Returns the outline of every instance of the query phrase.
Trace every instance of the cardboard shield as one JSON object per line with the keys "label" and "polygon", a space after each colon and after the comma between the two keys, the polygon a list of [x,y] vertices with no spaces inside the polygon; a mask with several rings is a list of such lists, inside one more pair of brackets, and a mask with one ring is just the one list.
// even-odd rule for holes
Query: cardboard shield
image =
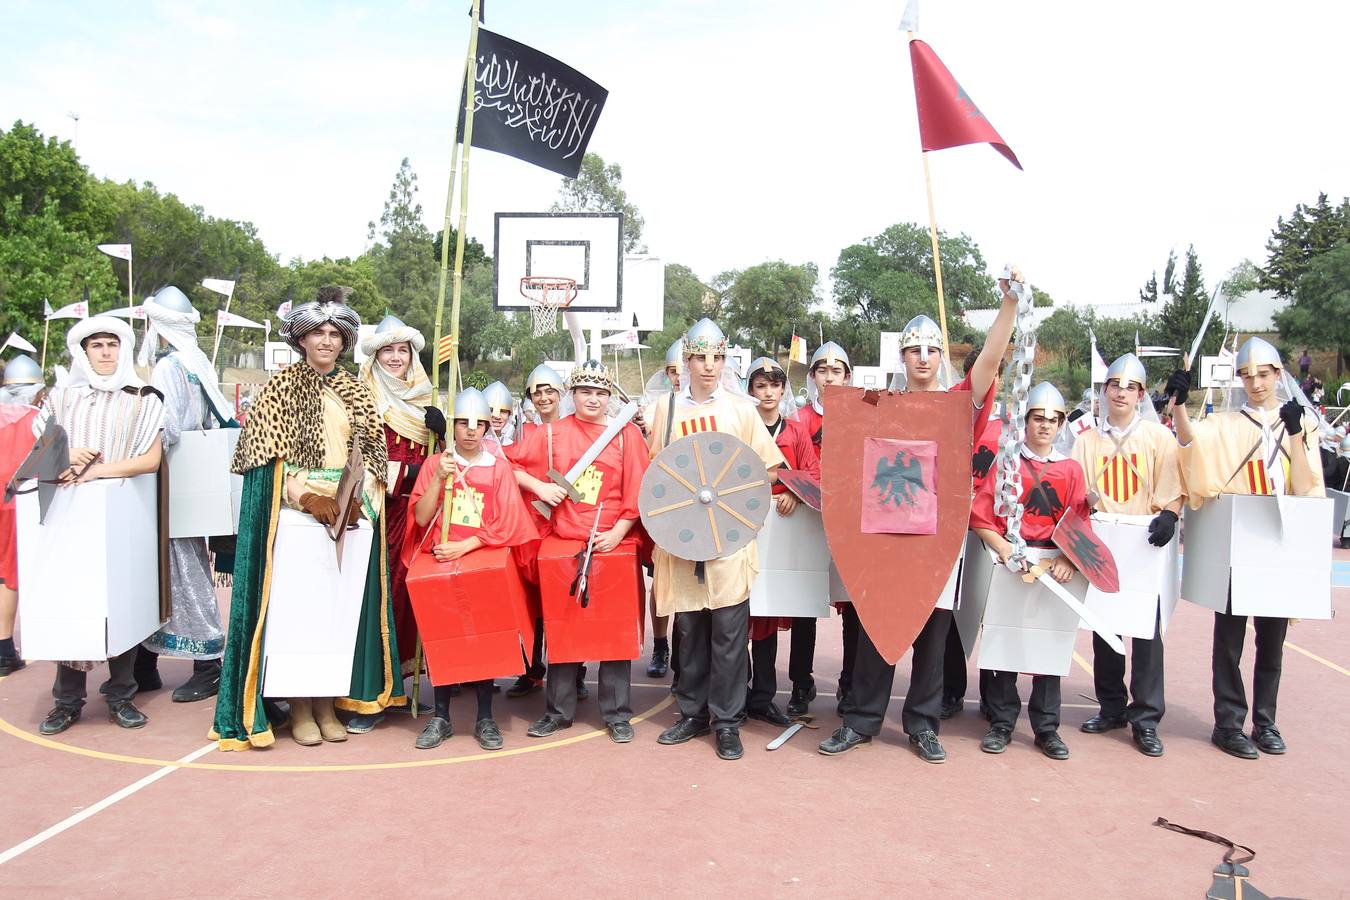
{"label": "cardboard shield", "polygon": [[[898,662],[919,634],[948,582],[964,542],[970,516],[973,410],[970,392],[893,393],[863,390],[846,386],[828,386],[823,393],[828,425],[823,431],[822,460],[823,519],[830,550],[843,585],[876,649],[888,663]],[[888,438],[937,443],[937,525],[935,534],[863,533],[861,525],[865,493],[876,474],[864,471],[864,449],[868,438]]]}
{"label": "cardboard shield", "polygon": [[9,502],[18,494],[28,492],[19,490],[19,485],[27,480],[36,479],[35,489],[38,494],[40,505],[39,523],[45,522],[45,517],[60,482],[60,477],[70,466],[68,437],[64,428],[56,422],[55,418],[49,418],[41,436],[37,439],[28,455],[19,466],[5,489],[5,501]]}
{"label": "cardboard shield", "polygon": [[798,470],[780,469],[778,473],[779,482],[802,502],[817,512],[821,512],[821,487],[819,479],[806,472]]}
{"label": "cardboard shield", "polygon": [[1093,587],[1104,593],[1117,593],[1120,589],[1120,579],[1115,559],[1109,548],[1093,531],[1090,523],[1072,508],[1068,508],[1057,524],[1052,536],[1052,541],[1069,559]]}

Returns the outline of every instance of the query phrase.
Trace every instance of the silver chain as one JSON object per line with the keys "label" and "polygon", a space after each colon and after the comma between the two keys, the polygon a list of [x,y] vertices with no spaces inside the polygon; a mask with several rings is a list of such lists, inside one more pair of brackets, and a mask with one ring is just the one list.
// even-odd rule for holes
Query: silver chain
{"label": "silver chain", "polygon": [[[1013,548],[1007,562],[1010,568],[1019,570],[1026,553],[1026,544],[1021,535],[1021,526],[1024,509],[1022,502],[1021,452],[1025,444],[1025,423],[1036,349],[1034,303],[1031,290],[1025,285],[1009,278],[1009,287],[1018,299],[1011,365],[1004,380],[1004,410],[1007,417],[1000,437],[996,491],[995,514],[1006,519],[1006,537]],[[1007,274],[1014,274],[1011,265]]]}

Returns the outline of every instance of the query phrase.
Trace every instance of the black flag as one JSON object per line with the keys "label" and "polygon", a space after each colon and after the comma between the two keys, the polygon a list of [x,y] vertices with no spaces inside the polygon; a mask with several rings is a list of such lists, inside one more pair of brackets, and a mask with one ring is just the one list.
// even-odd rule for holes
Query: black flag
{"label": "black flag", "polygon": [[[608,94],[607,90],[574,69],[523,44],[480,28],[475,62],[476,98],[472,147],[503,153],[568,177],[576,177]],[[465,99],[462,94],[459,107],[459,128],[462,135]]]}

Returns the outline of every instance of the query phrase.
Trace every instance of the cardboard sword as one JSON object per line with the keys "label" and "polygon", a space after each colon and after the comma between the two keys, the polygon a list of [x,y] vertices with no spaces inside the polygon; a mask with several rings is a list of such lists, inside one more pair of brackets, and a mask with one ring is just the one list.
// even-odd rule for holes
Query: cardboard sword
{"label": "cardboard sword", "polygon": [[[552,468],[547,473],[547,478],[565,491],[568,498],[575,502],[581,501],[581,494],[575,489],[575,483],[608,445],[623,429],[640,410],[637,402],[628,398],[620,389],[618,392],[626,401],[614,419],[610,421],[602,433],[568,471],[565,475]],[[532,505],[544,518],[551,518],[553,507],[541,500],[535,500]]]}
{"label": "cardboard sword", "polygon": [[586,608],[589,602],[588,581],[590,568],[604,504],[603,500],[598,506],[585,548],[580,555],[577,571],[569,590],[569,595],[578,598],[581,607]]}
{"label": "cardboard sword", "polygon": [[1027,570],[1012,569],[1019,572],[1026,583],[1038,581],[1049,589],[1116,652],[1124,656],[1125,647],[1119,636],[1113,633],[1109,625],[1107,624],[1039,565],[1024,560],[1028,565]]}

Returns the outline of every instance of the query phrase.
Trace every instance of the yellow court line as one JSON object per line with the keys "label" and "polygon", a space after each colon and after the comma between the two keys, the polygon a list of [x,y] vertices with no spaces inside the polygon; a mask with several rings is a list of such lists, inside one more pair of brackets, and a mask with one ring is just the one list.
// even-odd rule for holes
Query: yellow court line
{"label": "yellow court line", "polygon": [[[5,719],[0,718],[0,731],[35,745],[91,758],[147,766],[236,772],[240,773],[271,772],[305,773],[366,771],[431,767],[514,756],[575,744],[607,734],[607,730],[594,729],[576,734],[560,740],[497,751],[487,751],[469,755],[397,762],[329,765],[251,765],[169,761],[98,751],[63,743],[21,730]],[[675,700],[674,695],[668,695],[661,702],[633,718],[632,722],[637,723],[648,719],[669,707]]]}
{"label": "yellow court line", "polygon": [[1090,665],[1084,657],[1075,650],[1073,653],[1073,660],[1090,676],[1094,676],[1094,670],[1092,665]]}

